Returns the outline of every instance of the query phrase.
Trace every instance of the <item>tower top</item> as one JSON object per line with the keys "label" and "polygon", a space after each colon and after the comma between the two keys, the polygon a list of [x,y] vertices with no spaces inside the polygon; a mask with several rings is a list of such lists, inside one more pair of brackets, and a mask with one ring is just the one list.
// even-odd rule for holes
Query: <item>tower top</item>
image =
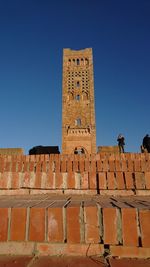
{"label": "tower top", "polygon": [[93,59],[92,48],[88,48],[80,50],[72,50],[67,48],[63,50],[63,83],[62,116],[62,152],[66,154],[79,153],[96,153],[96,136],[95,115],[94,92],[93,69]]}

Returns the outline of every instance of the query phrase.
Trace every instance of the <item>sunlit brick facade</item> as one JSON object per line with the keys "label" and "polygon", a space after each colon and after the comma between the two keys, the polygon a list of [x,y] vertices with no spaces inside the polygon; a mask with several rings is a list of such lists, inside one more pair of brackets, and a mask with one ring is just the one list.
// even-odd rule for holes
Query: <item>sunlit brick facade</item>
{"label": "sunlit brick facade", "polygon": [[93,64],[92,48],[88,48],[83,50],[78,50],[64,49],[63,54],[63,83],[62,87],[63,91],[62,96],[62,153],[65,154],[83,153],[87,154],[96,153],[96,134],[95,115],[94,92]]}

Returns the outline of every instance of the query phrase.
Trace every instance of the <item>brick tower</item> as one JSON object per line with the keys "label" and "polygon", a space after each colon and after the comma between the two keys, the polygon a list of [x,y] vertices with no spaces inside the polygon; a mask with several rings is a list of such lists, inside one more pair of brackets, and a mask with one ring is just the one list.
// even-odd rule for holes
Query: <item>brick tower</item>
{"label": "brick tower", "polygon": [[62,154],[79,154],[83,153],[87,154],[96,153],[96,134],[95,115],[94,92],[93,67],[93,62],[92,49],[88,48],[83,50],[78,50],[64,49],[63,54],[63,82],[62,105]]}

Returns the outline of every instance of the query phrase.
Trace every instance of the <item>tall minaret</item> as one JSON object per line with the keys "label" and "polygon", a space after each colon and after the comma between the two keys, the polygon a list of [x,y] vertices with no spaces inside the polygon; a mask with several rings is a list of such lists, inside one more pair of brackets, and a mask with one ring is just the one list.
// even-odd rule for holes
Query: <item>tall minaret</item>
{"label": "tall minaret", "polygon": [[96,135],[95,114],[94,91],[93,66],[93,62],[92,49],[88,48],[83,50],[79,50],[63,49],[63,65],[62,104],[62,154],[79,154],[83,153],[88,154],[96,153]]}

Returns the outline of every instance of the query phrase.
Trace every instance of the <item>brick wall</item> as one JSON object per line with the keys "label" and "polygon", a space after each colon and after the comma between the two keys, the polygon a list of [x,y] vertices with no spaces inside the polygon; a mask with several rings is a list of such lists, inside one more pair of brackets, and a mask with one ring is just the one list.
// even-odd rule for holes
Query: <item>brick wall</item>
{"label": "brick wall", "polygon": [[[43,202],[36,199],[33,206],[31,199],[26,200],[21,208],[21,202],[18,198],[14,205],[9,203],[10,199],[7,198],[7,202],[4,203],[4,199],[1,199],[0,216],[0,255],[8,253],[13,254],[30,254],[35,253],[39,255],[56,255],[85,256],[87,252],[90,255],[97,255],[102,256],[106,252],[112,256],[114,256],[148,258],[150,254],[150,231],[149,227],[150,215],[150,211],[146,206],[143,210],[140,205],[139,208],[129,207],[122,204],[122,207],[111,207],[106,200],[105,207],[102,207],[101,203],[96,198],[94,203],[91,199],[75,199],[70,201],[59,199],[43,201]],[[21,249],[24,247],[23,252]]]}
{"label": "brick wall", "polygon": [[111,155],[100,153],[89,157],[76,155],[46,155],[26,156],[22,155],[10,156],[0,156],[0,255],[12,255],[61,256],[59,255],[89,257],[93,256],[100,257],[109,257],[150,258],[150,232],[149,228],[150,214],[150,154],[121,154]]}
{"label": "brick wall", "polygon": [[58,155],[14,156],[0,156],[0,194],[30,194],[45,193],[74,194],[124,195],[150,195],[150,156],[148,153],[144,154],[132,154],[110,155],[106,154],[101,154],[91,155],[90,157],[75,155],[70,156],[64,155]]}

